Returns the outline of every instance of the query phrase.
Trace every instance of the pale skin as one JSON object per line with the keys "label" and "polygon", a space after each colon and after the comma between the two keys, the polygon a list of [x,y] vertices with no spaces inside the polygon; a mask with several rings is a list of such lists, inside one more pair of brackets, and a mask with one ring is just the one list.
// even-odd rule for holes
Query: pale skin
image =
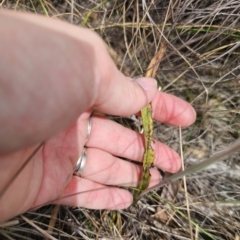
{"label": "pale skin", "polygon": [[[63,22],[38,16],[0,10],[0,29],[1,35],[0,56],[0,192],[39,143],[44,142],[41,148],[6,191],[0,198],[0,223],[28,210],[58,199],[57,203],[94,209],[121,209],[130,206],[132,202],[132,196],[128,191],[113,186],[136,186],[141,174],[141,167],[120,159],[122,157],[141,162],[144,151],[144,141],[142,135],[103,117],[93,116],[92,123],[92,131],[87,146],[87,162],[81,177],[73,176],[73,169],[83,149],[87,132],[87,120],[92,110],[96,109],[104,113],[121,116],[125,116],[138,113],[147,103],[152,102],[154,119],[167,124],[186,127],[193,123],[195,119],[195,111],[188,103],[172,95],[158,92],[155,80],[148,78],[142,78],[134,80],[125,76],[117,69],[109,55],[103,42],[95,33]],[[180,169],[180,159],[177,153],[162,143],[156,141],[154,145],[155,157],[154,165],[158,168],[173,173]],[[154,185],[160,181],[160,176],[157,170],[151,169],[152,178],[150,186]],[[73,197],[64,197],[73,194]]]}

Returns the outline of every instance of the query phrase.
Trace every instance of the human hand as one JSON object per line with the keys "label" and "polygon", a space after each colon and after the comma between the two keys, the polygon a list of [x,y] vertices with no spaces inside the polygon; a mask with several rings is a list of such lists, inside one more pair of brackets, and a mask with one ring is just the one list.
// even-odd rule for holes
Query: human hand
{"label": "human hand", "polygon": [[[148,103],[152,101],[154,119],[168,124],[179,126],[189,126],[195,119],[195,112],[189,104],[171,95],[157,92],[155,80],[144,78],[133,80],[126,77],[118,71],[108,54],[103,43],[99,37],[90,31],[76,27],[57,21],[37,16],[2,11],[0,15],[0,31],[6,33],[1,40],[0,51],[2,57],[0,61],[0,84],[2,91],[0,95],[0,125],[6,127],[0,129],[0,191],[4,187],[39,143],[46,142],[0,198],[0,222],[33,208],[54,200],[58,203],[97,209],[118,209],[128,207],[132,201],[132,196],[128,191],[108,185],[128,185],[136,186],[141,173],[141,167],[120,159],[122,157],[141,162],[144,151],[144,141],[141,135],[101,116],[93,116],[91,135],[86,145],[87,161],[81,177],[73,176],[73,169],[84,148],[87,131],[87,120],[93,108],[105,113],[122,116],[136,113]],[[172,149],[157,141],[154,145],[155,157],[155,166],[166,171],[175,172],[180,169],[180,158]],[[159,181],[160,177],[158,171],[151,169],[152,180],[150,186]]]}

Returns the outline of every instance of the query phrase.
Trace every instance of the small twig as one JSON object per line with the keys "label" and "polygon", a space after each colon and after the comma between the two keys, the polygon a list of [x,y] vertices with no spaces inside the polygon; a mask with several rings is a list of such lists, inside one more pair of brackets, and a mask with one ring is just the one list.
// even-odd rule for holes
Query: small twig
{"label": "small twig", "polygon": [[[194,239],[193,236],[191,220],[190,210],[189,207],[188,194],[186,181],[186,177],[184,175],[183,180],[183,181],[185,193],[186,204],[188,217],[189,226],[190,234],[192,240]],[[182,139],[182,134],[181,127],[179,127],[179,132],[180,148],[180,153],[182,165],[182,171],[186,170],[185,169],[183,157]]]}

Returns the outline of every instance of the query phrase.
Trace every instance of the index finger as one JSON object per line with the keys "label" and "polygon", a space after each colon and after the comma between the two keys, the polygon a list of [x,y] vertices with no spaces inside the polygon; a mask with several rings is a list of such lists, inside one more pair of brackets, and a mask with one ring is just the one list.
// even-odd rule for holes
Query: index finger
{"label": "index finger", "polygon": [[190,125],[195,121],[196,117],[196,113],[194,109],[190,104],[183,100],[173,95],[162,92],[157,92],[152,102],[153,115],[152,117],[156,120],[160,122],[175,126],[179,126],[186,127]]}

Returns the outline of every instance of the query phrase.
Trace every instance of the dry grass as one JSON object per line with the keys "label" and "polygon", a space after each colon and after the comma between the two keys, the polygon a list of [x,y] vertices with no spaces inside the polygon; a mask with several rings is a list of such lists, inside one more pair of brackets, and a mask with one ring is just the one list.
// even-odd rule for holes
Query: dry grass
{"label": "dry grass", "polygon": [[[162,0],[122,1],[118,0],[106,1],[69,1],[59,0],[47,1],[43,0],[15,1],[5,0],[0,3],[1,7],[39,13],[50,17],[62,19],[79,26],[83,25],[96,31],[105,41],[118,67],[126,74],[130,76],[139,76],[145,73],[148,64],[156,52],[161,41],[167,41],[167,50],[159,68],[156,77],[164,92],[171,93],[192,103],[196,110],[198,115],[196,123],[188,129],[183,129],[181,135],[185,168],[225,147],[239,137],[240,131],[240,2],[235,0],[174,0],[170,1]],[[137,205],[123,211],[94,211],[85,209],[62,207],[57,217],[52,235],[53,239],[200,239],[239,239],[240,235],[240,154],[234,154],[225,161],[219,163],[202,172],[186,178],[186,186],[181,182],[171,185],[166,188],[150,194],[139,201]],[[0,228],[0,238],[7,239],[44,239],[53,210],[53,206],[47,206],[36,211],[27,213],[22,217],[14,218],[20,222],[14,222],[9,226]],[[155,137],[171,146],[179,152],[180,146],[180,138],[178,129],[156,123],[155,128]]]}

